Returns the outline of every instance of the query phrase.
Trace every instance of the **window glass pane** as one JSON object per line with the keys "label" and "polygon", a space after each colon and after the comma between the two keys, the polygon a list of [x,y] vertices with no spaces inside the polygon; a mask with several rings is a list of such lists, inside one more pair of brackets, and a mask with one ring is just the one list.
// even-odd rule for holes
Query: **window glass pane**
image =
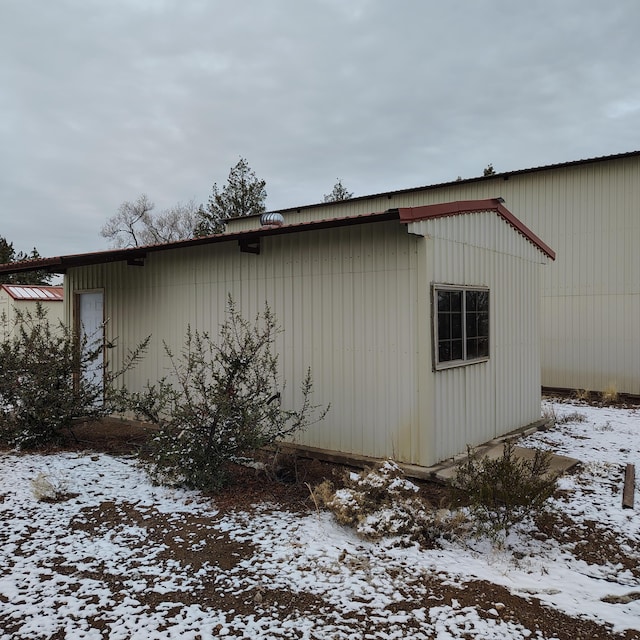
{"label": "window glass pane", "polygon": [[489,305],[489,292],[481,290],[470,290],[463,288],[458,290],[448,289],[441,290],[436,287],[435,298],[436,308],[436,340],[437,361],[443,363],[467,360],[476,360],[489,357],[489,334],[490,330]]}
{"label": "window glass pane", "polygon": [[462,318],[462,313],[456,313],[451,315],[451,338],[456,338],[460,339],[463,337]]}
{"label": "window glass pane", "polygon": [[489,334],[489,318],[488,314],[484,313],[480,313],[477,317],[477,335],[488,338]]}
{"label": "window glass pane", "polygon": [[476,293],[478,292],[472,291],[466,291],[466,308],[467,312],[474,311],[477,309],[477,301],[476,303],[477,298]]}
{"label": "window glass pane", "polygon": [[477,303],[477,310],[485,313],[489,312],[489,291],[479,291],[475,293],[478,295],[476,299]]}
{"label": "window glass pane", "polygon": [[469,338],[466,342],[467,355],[467,359],[475,359],[477,356],[477,339],[473,338]]}
{"label": "window glass pane", "polygon": [[450,292],[446,291],[438,291],[437,294],[438,303],[437,301],[438,308],[438,312],[444,312],[450,310]]}
{"label": "window glass pane", "polygon": [[466,333],[467,337],[475,337],[478,335],[477,328],[477,316],[475,313],[471,313],[467,312],[466,315]]}
{"label": "window glass pane", "polygon": [[477,342],[477,357],[489,357],[489,338],[479,338]]}
{"label": "window glass pane", "polygon": [[447,313],[438,313],[438,339],[440,340],[451,339],[451,315]]}

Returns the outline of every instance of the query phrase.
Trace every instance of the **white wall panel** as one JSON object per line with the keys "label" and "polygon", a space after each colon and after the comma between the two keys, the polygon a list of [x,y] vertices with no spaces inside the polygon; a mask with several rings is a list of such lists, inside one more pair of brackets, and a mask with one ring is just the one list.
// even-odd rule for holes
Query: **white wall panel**
{"label": "white wall panel", "polygon": [[[602,390],[609,380],[617,380],[621,392],[640,394],[640,316],[628,318],[625,314],[636,310],[635,297],[640,293],[640,158],[636,156],[568,166],[469,182],[464,182],[334,204],[327,208],[304,208],[297,212],[285,212],[288,221],[300,222],[327,217],[336,217],[453,201],[505,197],[507,208],[557,252],[557,260],[544,268],[542,273],[543,323],[542,381],[547,386]],[[618,294],[624,296],[628,302],[610,305]],[[580,338],[586,330],[593,331],[588,339]],[[620,327],[620,333],[608,330],[608,326]],[[585,297],[580,303],[574,300],[575,296]]]}
{"label": "white wall panel", "polygon": [[[434,403],[435,443],[436,458],[440,459],[464,451],[467,445],[477,445],[520,426],[535,422],[540,418],[539,291],[540,263],[545,259],[538,251],[535,263],[520,256],[528,253],[528,241],[514,232],[493,213],[480,216],[461,216],[449,219],[446,225],[438,225],[436,220],[416,223],[416,227],[431,231],[433,248],[431,252],[433,283],[486,286],[490,289],[490,357],[488,361],[434,372],[435,399]],[[456,241],[456,236],[471,238],[467,233],[481,219],[485,220],[477,243],[488,246],[489,250]]]}
{"label": "white wall panel", "polygon": [[[104,289],[108,338],[116,344],[108,355],[112,368],[118,368],[128,350],[151,333],[152,343],[146,359],[125,381],[135,390],[167,374],[169,363],[163,352],[163,340],[178,354],[187,326],[215,334],[224,320],[227,297],[230,293],[245,317],[252,318],[268,301],[283,330],[276,343],[287,385],[282,404],[293,407],[300,399],[297,386],[309,365],[314,373],[316,404],[332,404],[327,418],[296,438],[299,443],[324,449],[427,465],[539,418],[539,374],[538,309],[540,253],[493,212],[413,223],[409,229],[395,221],[262,238],[261,255],[243,254],[233,242],[149,254],[144,268],[118,263],[69,270],[66,281],[68,312],[73,309],[72,291]],[[435,282],[489,286],[491,293],[491,356],[488,362],[444,371],[432,372],[431,284]]]}
{"label": "white wall panel", "polygon": [[[128,386],[139,389],[167,373],[168,361],[163,353],[162,340],[177,354],[187,325],[214,333],[224,320],[226,297],[230,292],[245,317],[253,317],[268,301],[284,331],[277,344],[287,385],[283,401],[288,407],[299,401],[298,385],[309,365],[313,369],[316,392],[314,402],[333,405],[326,420],[298,437],[300,444],[378,457],[394,456],[406,462],[421,463],[414,443],[421,441],[417,391],[418,357],[416,342],[417,305],[429,292],[420,293],[416,263],[420,238],[408,234],[397,222],[263,238],[260,256],[240,252],[235,242],[150,254],[143,268],[118,263],[70,270],[67,280],[68,291],[105,288],[105,311],[109,321],[106,335],[117,343],[108,355],[113,368],[118,368],[127,350],[151,333],[153,342],[144,363],[127,377]],[[209,254],[215,251],[216,258],[210,261]]]}

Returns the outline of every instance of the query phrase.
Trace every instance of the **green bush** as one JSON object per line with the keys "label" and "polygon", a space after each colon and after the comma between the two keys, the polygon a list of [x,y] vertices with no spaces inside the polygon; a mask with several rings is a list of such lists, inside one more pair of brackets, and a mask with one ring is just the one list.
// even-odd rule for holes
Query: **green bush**
{"label": "green bush", "polygon": [[311,405],[312,381],[310,370],[301,384],[302,403],[298,410],[283,409],[280,402],[282,390],[278,372],[278,356],[273,353],[273,343],[279,331],[275,318],[268,306],[252,323],[243,318],[229,297],[226,322],[221,326],[216,341],[207,333],[188,329],[181,352],[176,355],[165,345],[166,354],[170,362],[171,375],[137,395],[137,414],[159,426],[157,435],[152,439],[146,460],[150,474],[157,483],[212,490],[219,489],[229,480],[228,463],[259,448],[290,436],[324,417],[328,407],[312,419],[319,407]]}
{"label": "green bush", "polygon": [[557,477],[549,472],[551,453],[535,449],[532,459],[519,458],[515,453],[513,442],[505,442],[502,456],[495,459],[475,455],[469,450],[465,461],[459,466],[453,485],[455,493],[460,500],[467,501],[475,518],[480,532],[487,532],[497,535],[501,532],[508,534],[512,526],[541,511],[545,503],[555,490]]}
{"label": "green bush", "polygon": [[115,374],[87,375],[93,368],[104,346],[101,339],[89,336],[80,338],[60,322],[52,324],[48,322],[45,312],[39,304],[34,313],[18,311],[13,325],[9,328],[5,315],[0,320],[7,330],[7,337],[0,342],[0,442],[19,448],[33,448],[58,443],[63,440],[65,429],[70,430],[77,419],[98,419],[126,406],[126,391],[114,389],[114,381],[140,358],[146,348],[149,338],[130,354],[125,367]]}

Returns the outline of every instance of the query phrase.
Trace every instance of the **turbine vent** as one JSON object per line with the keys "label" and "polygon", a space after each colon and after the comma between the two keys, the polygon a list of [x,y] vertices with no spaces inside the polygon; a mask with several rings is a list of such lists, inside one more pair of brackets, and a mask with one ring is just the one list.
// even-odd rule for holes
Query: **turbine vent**
{"label": "turbine vent", "polygon": [[282,214],[273,212],[271,213],[265,213],[261,215],[260,220],[261,227],[266,228],[276,228],[284,226],[284,218]]}

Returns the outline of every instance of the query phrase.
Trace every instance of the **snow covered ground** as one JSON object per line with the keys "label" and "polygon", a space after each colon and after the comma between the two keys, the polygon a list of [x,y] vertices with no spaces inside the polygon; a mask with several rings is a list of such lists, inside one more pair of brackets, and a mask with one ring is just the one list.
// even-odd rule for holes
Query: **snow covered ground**
{"label": "snow covered ground", "polygon": [[[244,638],[308,638],[312,639],[383,638],[553,638],[502,615],[503,601],[469,602],[441,595],[476,580],[488,581],[525,600],[538,599],[552,610],[612,627],[612,633],[640,629],[640,573],[621,561],[589,562],[575,553],[575,543],[536,535],[530,526],[512,532],[507,545],[498,549],[487,540],[452,540],[431,551],[389,540],[367,543],[339,525],[326,512],[297,514],[262,506],[251,512],[220,512],[214,503],[196,493],[152,486],[134,460],[95,454],[18,455],[0,452],[0,640],[59,638],[89,639]],[[573,533],[597,529],[612,535],[624,555],[640,564],[640,496],[636,487],[636,510],[621,509],[624,465],[629,461],[640,467],[640,414],[637,409],[600,408],[548,401],[543,408],[559,417],[559,426],[519,441],[520,446],[549,448],[584,462],[577,472],[559,480],[563,491],[554,501]],[[53,503],[36,500],[31,483],[41,472],[75,496]],[[179,544],[181,553],[167,553]]]}

